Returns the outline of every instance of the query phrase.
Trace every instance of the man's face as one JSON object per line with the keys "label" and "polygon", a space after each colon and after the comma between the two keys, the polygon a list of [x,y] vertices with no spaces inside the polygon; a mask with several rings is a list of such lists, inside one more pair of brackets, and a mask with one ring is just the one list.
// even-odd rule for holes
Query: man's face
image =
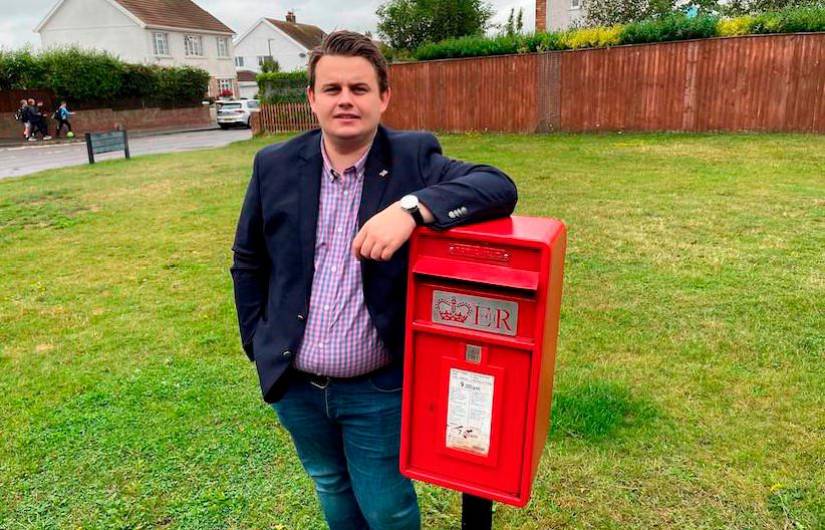
{"label": "man's face", "polygon": [[321,58],[316,65],[315,78],[315,86],[308,89],[308,99],[313,110],[318,118],[322,131],[334,141],[347,142],[365,140],[372,136],[380,121],[381,116],[388,106],[390,97],[389,90],[382,95],[379,89],[377,72],[371,63],[363,57],[355,57],[328,55]]}

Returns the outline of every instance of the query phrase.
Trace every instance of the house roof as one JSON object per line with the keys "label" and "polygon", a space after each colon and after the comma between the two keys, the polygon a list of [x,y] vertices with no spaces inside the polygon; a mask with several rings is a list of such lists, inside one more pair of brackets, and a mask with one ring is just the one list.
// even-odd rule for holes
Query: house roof
{"label": "house roof", "polygon": [[148,26],[156,26],[200,30],[234,34],[233,30],[191,0],[113,0],[118,4],[138,18]]}
{"label": "house roof", "polygon": [[326,34],[318,27],[314,25],[305,24],[294,22],[290,22],[269,18],[265,19],[271,24],[275,26],[301,45],[310,51],[321,43]]}
{"label": "house roof", "polygon": [[257,74],[253,71],[249,70],[237,70],[237,78],[239,82],[256,82],[257,78]]}

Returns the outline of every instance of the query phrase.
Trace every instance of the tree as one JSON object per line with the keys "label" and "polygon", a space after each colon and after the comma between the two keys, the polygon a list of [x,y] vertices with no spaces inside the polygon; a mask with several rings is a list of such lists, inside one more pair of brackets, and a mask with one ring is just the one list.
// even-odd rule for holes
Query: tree
{"label": "tree", "polygon": [[265,73],[274,72],[280,72],[280,67],[279,63],[270,57],[266,57],[261,64],[261,72]]}
{"label": "tree", "polygon": [[610,26],[618,24],[624,24],[667,14],[675,10],[675,0],[584,0],[583,4],[585,15],[584,23],[588,26]]}
{"label": "tree", "polygon": [[523,8],[519,8],[518,15],[515,14],[515,8],[511,8],[507,21],[504,27],[504,34],[511,37],[522,33],[523,29]]}
{"label": "tree", "polygon": [[731,0],[720,7],[721,12],[726,15],[733,16],[748,14],[754,14],[767,11],[776,11],[788,8],[803,7],[807,6],[814,7],[825,7],[825,0]]}
{"label": "tree", "polygon": [[425,42],[437,42],[445,39],[471,35],[480,35],[490,26],[489,21],[494,12],[491,6],[482,0],[389,0],[379,6],[376,12],[379,19],[378,30],[379,34],[388,41],[393,48],[412,51]]}

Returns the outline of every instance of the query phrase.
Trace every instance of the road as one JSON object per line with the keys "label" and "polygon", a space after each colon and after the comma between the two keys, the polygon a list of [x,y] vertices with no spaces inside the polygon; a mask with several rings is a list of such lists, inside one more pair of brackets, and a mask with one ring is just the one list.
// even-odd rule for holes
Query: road
{"label": "road", "polygon": [[[37,142],[20,146],[0,148],[0,179],[29,174],[49,169],[59,168],[89,163],[85,143],[55,144]],[[130,152],[132,157],[149,154],[186,151],[224,146],[232,142],[251,138],[251,131],[244,129],[223,130],[213,130],[148,136],[129,138]],[[123,157],[123,152],[96,155],[96,161]]]}

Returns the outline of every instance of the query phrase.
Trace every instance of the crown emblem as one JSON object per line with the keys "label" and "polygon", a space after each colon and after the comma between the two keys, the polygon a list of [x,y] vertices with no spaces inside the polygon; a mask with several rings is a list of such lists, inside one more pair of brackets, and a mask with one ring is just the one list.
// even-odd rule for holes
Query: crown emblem
{"label": "crown emblem", "polygon": [[471,312],[471,306],[466,303],[459,303],[454,297],[449,300],[443,299],[438,300],[437,308],[439,315],[442,320],[463,323],[467,320]]}

